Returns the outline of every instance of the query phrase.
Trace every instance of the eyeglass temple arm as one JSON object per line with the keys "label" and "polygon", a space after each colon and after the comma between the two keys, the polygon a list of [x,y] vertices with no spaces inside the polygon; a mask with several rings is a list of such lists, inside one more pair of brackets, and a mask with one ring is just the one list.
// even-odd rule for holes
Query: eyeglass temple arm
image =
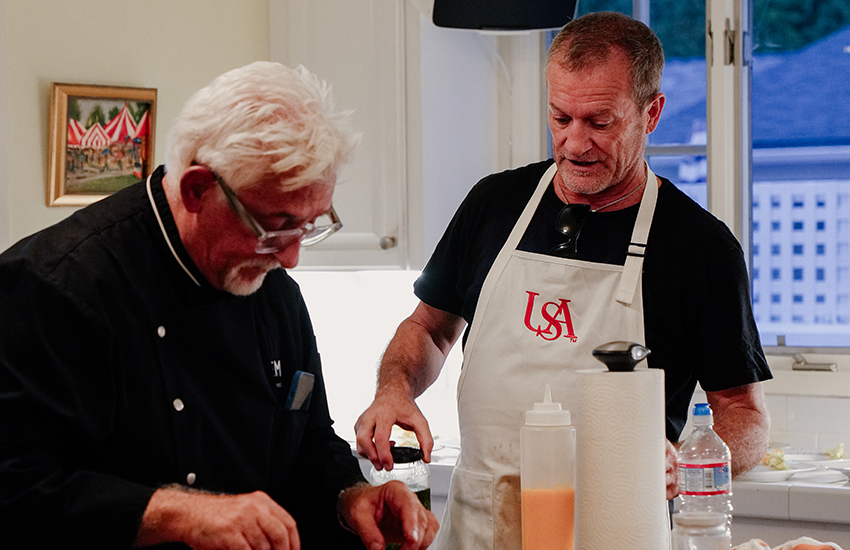
{"label": "eyeglass temple arm", "polygon": [[215,178],[224,192],[230,206],[234,212],[252,231],[257,238],[261,238],[265,237],[267,233],[247,210],[235,194],[235,192],[213,172]]}

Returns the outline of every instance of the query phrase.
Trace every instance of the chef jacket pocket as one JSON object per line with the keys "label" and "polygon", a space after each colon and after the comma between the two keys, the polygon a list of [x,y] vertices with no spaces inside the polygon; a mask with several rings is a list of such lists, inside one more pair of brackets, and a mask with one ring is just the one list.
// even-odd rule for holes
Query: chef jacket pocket
{"label": "chef jacket pocket", "polygon": [[451,500],[449,504],[445,521],[446,532],[442,534],[440,548],[463,548],[490,549],[494,547],[494,476],[464,469],[458,466],[453,469],[451,485]]}
{"label": "chef jacket pocket", "polygon": [[[310,415],[308,412],[299,410],[286,410],[280,409],[275,432],[274,457],[272,464],[273,468],[272,474],[273,478],[278,474],[286,474],[290,471],[293,464],[300,451],[306,425]],[[279,478],[275,482],[282,482]]]}

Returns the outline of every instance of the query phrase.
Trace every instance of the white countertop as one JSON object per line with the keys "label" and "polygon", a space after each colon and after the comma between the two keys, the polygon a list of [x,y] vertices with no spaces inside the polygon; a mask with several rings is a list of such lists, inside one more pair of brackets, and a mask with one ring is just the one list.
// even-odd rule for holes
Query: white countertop
{"label": "white countertop", "polygon": [[[759,538],[774,546],[805,535],[824,542],[835,542],[846,550],[850,550],[850,483],[847,476],[835,471],[800,472],[788,481],[770,482],[734,481],[732,501],[734,507],[732,528],[733,544],[737,545],[753,538]],[[430,466],[432,499],[435,513],[441,515],[447,494],[456,457],[451,452],[436,453]],[[370,465],[367,460],[361,458],[361,466],[367,476]]]}
{"label": "white countertop", "polygon": [[797,474],[788,481],[772,482],[733,481],[733,496],[734,516],[787,520],[812,521],[846,524],[850,525],[850,484],[846,475],[833,470],[819,470]]}

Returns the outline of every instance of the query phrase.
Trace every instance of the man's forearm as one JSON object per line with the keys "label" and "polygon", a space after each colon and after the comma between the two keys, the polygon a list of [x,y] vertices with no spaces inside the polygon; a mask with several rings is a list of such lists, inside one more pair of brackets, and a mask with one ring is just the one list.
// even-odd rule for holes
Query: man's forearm
{"label": "man's forearm", "polygon": [[767,415],[759,411],[741,409],[737,409],[715,426],[718,434],[726,442],[730,449],[732,457],[732,476],[735,477],[750,470],[759,463],[767,450],[769,441],[769,421]]}
{"label": "man's forearm", "polygon": [[706,392],[714,414],[715,430],[729,447],[732,455],[732,477],[746,472],[759,463],[767,450],[769,442],[770,423],[760,382],[720,392]]}
{"label": "man's forearm", "polygon": [[377,393],[384,391],[399,392],[414,399],[422,394],[439,376],[445,357],[430,340],[423,329],[406,319],[399,327],[395,336],[388,346],[382,358],[378,375],[378,384]]}
{"label": "man's forearm", "polygon": [[448,354],[465,325],[463,319],[420,303],[412,315],[401,323],[383,355],[378,376],[378,392],[391,391],[402,393],[411,398],[415,398],[422,394],[438,377]]}

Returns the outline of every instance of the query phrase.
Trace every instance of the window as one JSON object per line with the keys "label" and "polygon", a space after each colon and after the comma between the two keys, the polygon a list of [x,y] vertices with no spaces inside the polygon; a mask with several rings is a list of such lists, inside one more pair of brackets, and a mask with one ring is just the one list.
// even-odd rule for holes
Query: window
{"label": "window", "polygon": [[[787,233],[774,232],[771,236],[773,242],[783,245],[779,256],[753,257],[753,270],[762,263],[786,265],[794,258],[817,258],[818,266],[792,268],[792,281],[802,281],[804,273],[817,285],[818,292],[813,297],[803,294],[800,303],[797,295],[777,309],[766,304],[753,305],[759,316],[758,326],[764,346],[775,346],[779,335],[785,336],[786,345],[794,347],[850,346],[850,329],[835,322],[842,315],[850,315],[850,306],[842,308],[837,301],[842,266],[850,270],[850,260],[842,260],[839,249],[842,242],[847,243],[850,254],[850,226],[842,233],[838,228],[842,219],[850,219],[840,208],[841,197],[850,191],[850,103],[850,78],[835,78],[845,74],[850,38],[850,11],[842,0],[790,3],[771,0],[752,0],[752,71],[751,76],[752,194],[776,198],[775,216],[781,216]],[[787,282],[753,279],[753,292],[788,292]],[[752,208],[753,233],[756,220],[764,220],[764,213]],[[766,315],[768,308],[777,318]],[[782,325],[789,320],[796,326]],[[794,90],[809,90],[801,95]],[[806,107],[801,109],[803,95]]]}
{"label": "window", "polygon": [[771,297],[771,303],[776,304],[780,304],[781,302],[781,295],[779,294],[772,294]]}
{"label": "window", "polygon": [[796,304],[802,304],[804,300],[804,299],[803,295],[797,294],[796,293],[793,297],[793,302]]}
{"label": "window", "polygon": [[781,230],[781,222],[777,220],[775,220],[771,222],[771,230],[777,232]]}
{"label": "window", "polygon": [[759,250],[760,248],[758,244],[754,244],[753,247],[753,255],[757,255],[759,254]]}
{"label": "window", "polygon": [[777,268],[775,268],[771,270],[771,279],[775,281],[781,280],[781,270]]}
{"label": "window", "polygon": [[781,245],[777,244],[773,244],[772,246],[771,244],[771,255],[776,256],[780,256],[781,254]]}

